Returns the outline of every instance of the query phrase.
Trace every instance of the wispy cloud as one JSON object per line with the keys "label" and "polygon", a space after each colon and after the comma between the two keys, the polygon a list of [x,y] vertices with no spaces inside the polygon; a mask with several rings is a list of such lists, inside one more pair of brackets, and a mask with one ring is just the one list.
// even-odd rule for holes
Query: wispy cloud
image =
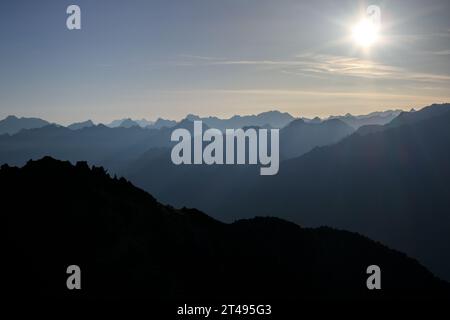
{"label": "wispy cloud", "polygon": [[316,90],[293,90],[271,89],[209,89],[207,90],[173,90],[165,92],[168,94],[196,94],[200,95],[215,94],[250,95],[259,96],[294,96],[333,97],[372,99],[376,98],[378,99],[385,98],[400,99],[420,97],[421,98],[429,98],[429,96],[414,95],[406,94],[399,94],[382,92],[372,91],[357,92],[351,91],[338,91]]}
{"label": "wispy cloud", "polygon": [[[398,67],[380,63],[372,60],[353,57],[309,53],[296,56],[294,59],[286,60],[236,60],[202,57],[201,59],[190,57],[197,60],[197,65],[212,66],[226,65],[233,66],[251,66],[272,67],[279,71],[284,73],[305,76],[324,76],[328,77],[332,76],[364,78],[369,79],[413,81],[422,82],[445,82],[450,81],[450,75],[443,74],[425,73],[417,72]],[[447,54],[447,51],[438,53],[442,55]]]}
{"label": "wispy cloud", "polygon": [[450,55],[450,49],[446,50],[444,50],[432,52],[432,54],[441,56],[445,56]]}
{"label": "wispy cloud", "polygon": [[323,74],[329,76],[343,76],[364,78],[394,80],[407,80],[425,82],[435,82],[450,81],[450,75],[416,72],[399,67],[379,63],[371,60],[351,57],[317,54],[304,54],[297,57],[302,60],[302,66],[296,69],[303,74]]}

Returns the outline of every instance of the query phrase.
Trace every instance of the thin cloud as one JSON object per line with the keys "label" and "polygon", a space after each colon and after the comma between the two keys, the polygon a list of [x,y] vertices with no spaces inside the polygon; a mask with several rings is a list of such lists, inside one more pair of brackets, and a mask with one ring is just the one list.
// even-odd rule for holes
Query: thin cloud
{"label": "thin cloud", "polygon": [[448,50],[444,50],[432,52],[432,54],[441,56],[445,56],[450,55],[450,49]]}
{"label": "thin cloud", "polygon": [[371,60],[352,57],[307,53],[295,57],[295,59],[287,60],[238,60],[222,59],[210,57],[192,58],[198,61],[192,65],[213,66],[225,65],[234,66],[250,66],[273,67],[281,72],[288,74],[319,77],[324,76],[328,77],[332,76],[349,77],[353,77],[369,79],[413,81],[422,82],[446,82],[450,81],[450,76],[448,75],[415,72],[402,68],[379,63]]}
{"label": "thin cloud", "polygon": [[371,60],[352,57],[348,57],[317,54],[305,54],[297,57],[302,60],[302,66],[296,69],[303,74],[321,74],[329,76],[342,76],[374,79],[397,80],[406,80],[426,82],[435,82],[450,81],[450,76],[437,74],[415,72],[398,67],[382,64]]}
{"label": "thin cloud", "polygon": [[332,97],[361,98],[378,99],[383,98],[402,99],[414,97],[419,98],[429,98],[429,96],[414,95],[367,91],[363,92],[343,91],[309,90],[299,90],[265,89],[208,89],[206,90],[175,90],[165,91],[166,93],[175,94],[196,94],[200,95],[217,94],[247,95],[262,96],[262,95],[269,96],[295,96]]}

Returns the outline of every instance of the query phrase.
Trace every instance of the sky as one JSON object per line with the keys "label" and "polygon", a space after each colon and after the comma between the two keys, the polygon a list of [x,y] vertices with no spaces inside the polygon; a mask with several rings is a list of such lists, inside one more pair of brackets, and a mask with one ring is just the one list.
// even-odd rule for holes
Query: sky
{"label": "sky", "polygon": [[[297,116],[308,117],[347,114],[363,114],[378,110],[418,108],[433,103],[450,102],[450,0],[303,1],[299,0],[130,0],[126,1],[110,0],[28,0],[0,1],[0,119],[10,115],[39,117],[63,124],[90,119],[96,122],[106,122],[127,117],[154,120],[158,117],[180,119],[190,113],[206,116],[228,117],[237,114],[253,114],[276,109]],[[352,29],[363,16],[368,5],[378,5],[381,11],[379,39],[368,48],[361,47],[352,37]],[[76,3],[81,9],[81,30],[68,30],[66,26],[66,7]]]}

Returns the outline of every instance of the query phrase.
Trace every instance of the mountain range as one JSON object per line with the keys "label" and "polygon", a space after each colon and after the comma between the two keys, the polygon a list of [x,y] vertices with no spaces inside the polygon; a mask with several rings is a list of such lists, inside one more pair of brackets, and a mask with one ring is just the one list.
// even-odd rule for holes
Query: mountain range
{"label": "mountain range", "polygon": [[285,127],[280,130],[280,155],[281,159],[286,159],[298,157],[310,151],[316,147],[328,145],[335,143],[341,140],[352,133],[353,133],[354,129],[342,121],[337,119],[326,120],[322,122],[307,122],[301,119],[296,119],[291,122]]}
{"label": "mountain range", "polygon": [[[204,302],[212,300],[248,299],[340,299],[374,300],[411,299],[449,299],[450,285],[436,278],[415,260],[358,234],[323,227],[315,229],[305,228],[277,218],[261,217],[224,224],[195,209],[177,209],[160,204],[155,198],[123,179],[111,178],[102,167],[89,167],[85,161],[74,165],[47,157],[37,161],[30,161],[22,168],[2,166],[0,172],[0,192],[5,200],[2,205],[3,228],[6,244],[2,261],[6,271],[2,288],[9,298],[44,297],[86,299],[150,298],[175,300],[200,299]],[[66,289],[67,267],[74,264],[81,268],[82,290],[71,291]],[[367,267],[375,263],[381,267],[382,290],[367,290]]]}
{"label": "mountain range", "polygon": [[[193,133],[193,122],[187,118],[170,127],[164,126],[160,129],[152,128],[143,128],[137,125],[127,126],[120,126],[112,128],[100,124],[95,126],[91,121],[73,124],[67,128],[55,125],[49,125],[38,129],[24,130],[12,136],[0,136],[0,163],[7,163],[17,165],[22,165],[30,159],[37,159],[47,155],[60,159],[74,161],[84,160],[93,164],[102,165],[111,170],[115,170],[132,162],[151,152],[153,148],[169,148],[175,144],[170,141],[171,132],[178,128],[185,128]],[[294,121],[280,131],[281,158],[289,158],[300,155],[317,146],[325,145],[336,142],[351,133],[353,129],[339,120],[330,120],[315,124],[305,123],[300,119]],[[203,122],[204,128],[208,128],[207,124]]]}
{"label": "mountain range", "polygon": [[304,155],[281,162],[279,174],[272,177],[259,177],[256,168],[249,166],[232,167],[228,166],[176,166],[171,164],[169,154],[161,151],[150,158],[144,156],[129,167],[129,171],[124,173],[133,183],[151,192],[162,201],[177,206],[192,206],[206,211],[214,217],[226,221],[257,215],[276,215],[307,226],[329,225],[361,233],[417,258],[434,272],[445,279],[450,279],[450,196],[450,165],[450,104],[430,106],[419,111],[401,113],[395,123],[386,125],[371,133],[361,134],[357,132],[332,145],[315,148]]}
{"label": "mountain range", "polygon": [[343,116],[332,116],[328,117],[328,120],[333,119],[338,119],[344,122],[355,129],[357,129],[363,126],[372,125],[384,125],[389,123],[393,120],[400,114],[404,111],[400,110],[388,110],[381,112],[373,112],[369,114],[356,116],[349,114],[349,113]]}
{"label": "mountain range", "polygon": [[[192,121],[199,120],[203,121],[207,126],[222,130],[249,127],[278,128],[283,128],[296,118],[288,113],[284,113],[277,111],[269,111],[254,115],[248,115],[244,116],[236,115],[227,119],[221,119],[217,117],[200,117],[191,113],[184,118]],[[343,116],[331,116],[323,120],[318,117],[312,119],[304,118],[299,118],[308,123],[319,123],[326,120],[339,119],[355,129],[365,125],[384,125],[400,114],[400,110],[387,110],[389,111],[376,112],[366,115],[354,116],[350,114]],[[0,135],[7,133],[12,135],[23,129],[30,129],[39,128],[49,124],[49,122],[38,118],[18,118],[14,116],[10,116],[0,121]],[[174,127],[178,121],[159,118],[155,121],[150,121],[145,119],[135,120],[128,118],[115,120],[105,125],[111,128],[123,127],[128,128],[135,126],[152,129],[157,129]],[[95,124],[90,120],[79,122],[66,126],[75,130],[92,126]]]}
{"label": "mountain range", "polygon": [[228,119],[220,119],[216,117],[201,117],[191,114],[186,117],[186,119],[193,121],[197,120],[198,122],[200,120],[208,126],[212,128],[216,128],[223,131],[226,129],[234,129],[246,127],[255,127],[282,128],[288,124],[295,119],[295,118],[288,113],[284,113],[277,111],[267,111],[269,112],[264,112],[257,115],[252,115],[242,116],[236,115]]}
{"label": "mountain range", "polygon": [[[81,160],[105,167],[109,172],[125,177],[163,202],[178,207],[189,206],[208,212],[212,217],[226,222],[262,215],[278,216],[302,225],[314,227],[326,225],[361,233],[416,258],[433,272],[444,279],[450,280],[450,218],[448,214],[450,189],[448,183],[450,176],[450,104],[431,105],[418,111],[403,112],[387,124],[362,126],[356,130],[338,119],[307,121],[300,119],[294,120],[280,130],[281,161],[279,174],[272,177],[260,177],[255,166],[174,166],[170,159],[170,134],[174,128],[150,129],[136,126],[129,128],[111,128],[101,125],[74,130],[52,125],[37,129],[23,130],[17,134],[0,136],[0,163],[23,165],[30,159],[38,159],[47,155],[74,162]],[[192,130],[192,122],[186,118],[176,126]]]}
{"label": "mountain range", "polygon": [[5,134],[13,135],[24,129],[29,129],[40,128],[50,124],[50,123],[44,120],[37,118],[25,118],[23,117],[19,118],[15,116],[8,116],[8,117],[0,121],[0,135]]}
{"label": "mountain range", "polygon": [[90,120],[89,120],[82,122],[74,123],[66,127],[72,130],[79,130],[81,129],[95,126],[95,124]]}

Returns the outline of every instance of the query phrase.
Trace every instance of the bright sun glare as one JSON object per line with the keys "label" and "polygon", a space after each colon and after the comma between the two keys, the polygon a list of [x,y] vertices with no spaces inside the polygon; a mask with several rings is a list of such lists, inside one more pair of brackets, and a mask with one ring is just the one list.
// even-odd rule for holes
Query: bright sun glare
{"label": "bright sun glare", "polygon": [[355,43],[362,47],[367,48],[371,46],[376,43],[379,38],[379,26],[374,23],[368,19],[363,19],[353,27],[352,32],[352,36]]}

